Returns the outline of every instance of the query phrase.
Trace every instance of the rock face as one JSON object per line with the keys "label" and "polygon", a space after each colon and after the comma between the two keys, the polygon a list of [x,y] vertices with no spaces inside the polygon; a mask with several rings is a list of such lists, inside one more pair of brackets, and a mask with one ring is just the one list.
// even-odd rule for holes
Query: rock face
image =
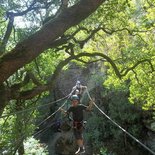
{"label": "rock face", "polygon": [[[92,66],[85,68],[82,69],[74,64],[73,63],[67,71],[62,71],[62,72],[56,82],[55,87],[56,98],[57,98],[68,95],[71,91],[73,86],[75,86],[76,83],[78,79],[82,84],[92,88],[95,86],[95,82],[91,80],[93,75],[96,74],[94,71],[95,70],[93,66]],[[72,155],[76,153],[77,147],[72,130],[71,124],[68,125],[68,121],[66,121],[63,117],[62,122],[63,122],[61,125],[61,132],[57,132],[52,134],[51,135],[48,139],[48,145],[49,155]],[[85,154],[91,155],[91,153],[90,148],[86,147],[86,152]],[[71,103],[68,103],[68,106],[67,106],[63,108],[67,108],[69,105]],[[57,107],[59,107],[60,106],[58,102]],[[61,117],[63,116],[58,116]],[[86,146],[86,141],[85,144]]]}
{"label": "rock face", "polygon": [[[115,101],[117,97],[114,97],[114,92],[109,93],[107,96],[103,96],[101,92],[103,92],[102,81],[104,77],[104,73],[99,72],[99,68],[95,68],[95,66],[89,66],[86,68],[81,69],[81,68],[73,64],[68,68],[67,72],[63,70],[56,82],[54,90],[51,90],[51,96],[56,100],[62,97],[67,95],[71,92],[72,88],[76,83],[78,79],[82,84],[82,85],[86,85],[88,88],[90,93],[95,96],[95,100],[100,107],[102,109],[109,110],[109,105],[112,101],[112,97]],[[73,134],[72,129],[72,127],[68,120],[64,120],[66,119],[59,113],[57,113],[53,119],[54,120],[55,119],[61,122],[61,128],[57,130],[57,125],[56,128],[51,127],[50,131],[42,136],[45,138],[46,136],[46,144],[48,145],[49,155],[74,155],[77,148]],[[125,153],[121,150],[123,149],[117,147],[117,151],[114,145],[118,145],[116,144],[118,143],[112,144],[111,140],[115,140],[115,138],[112,139],[109,139],[108,142],[102,141],[102,143],[106,144],[104,145],[109,144],[109,150],[114,150],[114,152],[116,152],[120,155],[144,155],[149,153],[148,151],[143,149],[136,143],[136,146],[134,146],[129,142],[133,141],[129,139],[127,149],[124,146]],[[143,143],[145,144],[154,151],[155,151],[155,134],[154,130],[155,128],[155,124],[154,122],[151,124],[142,124],[146,126],[145,129],[144,133],[148,133],[148,135],[144,134],[146,135],[141,139],[143,139]],[[92,141],[88,143],[85,138],[85,143],[86,151],[85,155],[93,155],[94,148],[92,146]],[[62,101],[61,103],[57,103],[51,106],[50,108],[52,113],[57,109],[64,103]],[[82,102],[83,101],[87,101],[88,99],[87,95],[83,94]],[[70,105],[70,101],[69,101],[64,108],[67,109]],[[122,94],[117,94],[115,95],[119,97],[119,96],[122,97]],[[49,125],[50,121],[49,123],[48,121],[46,125],[45,123],[45,127]],[[81,103],[87,104],[88,103],[84,102]],[[105,132],[109,133],[109,130]],[[99,152],[95,153],[99,155]],[[117,107],[115,106],[117,105],[113,106],[111,107]],[[137,112],[141,112],[139,111],[134,111]],[[114,149],[111,148],[114,146]],[[133,109],[131,109],[132,111],[133,113]],[[148,116],[146,119],[148,120]],[[136,119],[140,120],[138,122],[142,120]]]}
{"label": "rock face", "polygon": [[[50,138],[48,143],[49,151],[49,155],[74,155],[77,149],[76,141],[73,134],[72,129],[71,127],[68,131],[63,131],[56,133]],[[86,142],[85,141],[85,146],[86,150],[85,155],[92,155],[92,151],[89,145],[88,146]]]}
{"label": "rock face", "polygon": [[74,154],[76,147],[75,141],[73,136],[71,132],[62,132],[61,135],[57,140],[55,144],[55,153],[61,155],[70,155]]}
{"label": "rock face", "polygon": [[53,135],[53,136],[49,141],[49,146],[50,150],[49,151],[49,155],[73,155],[75,151],[76,147],[74,138],[71,131],[64,131],[57,133]]}

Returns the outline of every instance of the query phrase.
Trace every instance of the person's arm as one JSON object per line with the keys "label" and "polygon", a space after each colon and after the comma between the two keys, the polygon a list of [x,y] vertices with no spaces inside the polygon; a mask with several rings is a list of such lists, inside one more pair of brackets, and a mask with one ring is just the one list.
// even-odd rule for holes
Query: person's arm
{"label": "person's arm", "polygon": [[83,89],[86,89],[88,87],[86,86],[81,85],[82,90]]}
{"label": "person's arm", "polygon": [[80,85],[80,94],[82,94],[87,88],[87,86]]}
{"label": "person's arm", "polygon": [[90,102],[89,100],[89,105],[88,105],[86,110],[89,111],[91,111],[93,109],[93,105],[94,101],[92,99]]}
{"label": "person's arm", "polygon": [[81,92],[82,91],[83,91],[87,89],[87,86],[80,85]]}
{"label": "person's arm", "polygon": [[66,116],[67,115],[67,111],[62,108],[58,109]]}
{"label": "person's arm", "polygon": [[72,111],[72,107],[70,107],[67,111],[62,108],[60,108],[60,110],[64,115],[65,116],[69,118],[70,118],[70,114]]}
{"label": "person's arm", "polygon": [[58,109],[63,113],[67,113],[65,112],[67,111],[62,108]]}

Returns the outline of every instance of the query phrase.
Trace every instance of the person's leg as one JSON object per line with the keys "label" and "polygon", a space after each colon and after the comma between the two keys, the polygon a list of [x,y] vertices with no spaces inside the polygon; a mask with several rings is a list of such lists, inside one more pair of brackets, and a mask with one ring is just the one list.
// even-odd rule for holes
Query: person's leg
{"label": "person's leg", "polygon": [[79,147],[83,147],[84,146],[83,141],[83,139],[77,139],[77,144]]}
{"label": "person's leg", "polygon": [[80,153],[84,153],[85,152],[84,143],[83,139],[82,130],[78,130],[76,129],[75,128],[74,133],[78,147],[78,150],[74,153],[76,154]]}

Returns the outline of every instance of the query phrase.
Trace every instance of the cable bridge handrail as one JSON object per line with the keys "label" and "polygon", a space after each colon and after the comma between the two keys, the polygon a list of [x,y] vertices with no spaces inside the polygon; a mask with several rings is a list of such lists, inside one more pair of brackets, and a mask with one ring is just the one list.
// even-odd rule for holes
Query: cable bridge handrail
{"label": "cable bridge handrail", "polygon": [[[141,142],[127,131],[117,123],[113,120],[104,112],[103,113],[103,109],[102,111],[95,102],[93,102],[94,106],[107,118],[115,125],[119,128],[134,140],[147,150],[152,154],[155,155],[155,152],[153,151],[148,147]],[[86,89],[87,93],[88,96],[91,101],[93,101],[89,93],[88,89]]]}

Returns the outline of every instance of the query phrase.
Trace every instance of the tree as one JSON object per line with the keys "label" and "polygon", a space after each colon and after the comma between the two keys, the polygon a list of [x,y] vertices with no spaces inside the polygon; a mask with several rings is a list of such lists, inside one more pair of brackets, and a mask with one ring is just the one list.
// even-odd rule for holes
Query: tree
{"label": "tree", "polygon": [[[86,1],[81,1],[78,3],[66,9],[53,19],[49,20],[46,24],[42,26],[42,28],[30,36],[26,39],[19,43],[9,52],[1,56],[0,69],[1,78],[0,81],[1,85],[5,81],[14,73],[20,68],[34,59],[42,52],[49,48],[62,44],[63,39],[62,37],[66,30],[75,25],[87,17],[93,12],[105,1],[102,0],[90,1],[84,0]],[[29,11],[34,10],[35,8],[34,3],[35,5],[36,1],[34,1],[27,10],[18,13],[8,12],[7,13],[7,18],[9,18],[9,22],[11,22],[15,16],[19,16],[23,15]],[[8,28],[5,36],[9,35],[9,34],[11,30],[8,29],[10,28],[9,24],[8,22]],[[2,47],[5,45],[8,39],[4,39],[7,37],[4,37],[2,45]],[[42,91],[48,90],[48,86],[43,86]],[[1,102],[1,112],[4,107],[4,103]],[[1,91],[5,91],[4,89]],[[61,37],[61,39],[58,38]]]}
{"label": "tree", "polygon": [[[73,60],[81,65],[100,61],[106,74],[106,82],[103,84],[108,87],[114,87],[117,89],[125,89],[130,92],[129,98],[131,102],[147,109],[154,107],[154,87],[155,89],[154,66],[155,62],[154,55],[154,25],[155,21],[154,14],[154,7],[155,5],[153,0],[140,1],[128,0],[83,0],[79,1],[73,0],[23,0],[25,1],[8,0],[8,2],[2,0],[0,8],[0,39],[0,99],[0,116],[3,112],[7,113],[12,112],[11,105],[18,101],[21,103],[27,102],[27,105],[31,104],[31,99],[35,99],[38,95],[42,96],[46,92],[54,88],[55,81],[60,71],[69,64]],[[23,27],[17,24],[18,17],[22,18],[23,23],[30,23]],[[17,104],[13,110],[20,109]]]}
{"label": "tree", "polygon": [[[8,24],[1,19],[3,25],[1,31],[6,26],[7,28],[1,41],[1,57],[0,64],[1,102],[0,111],[2,112],[6,102],[15,99],[29,99],[48,90],[52,87],[55,78],[61,69],[70,62],[73,58],[84,63],[87,61],[81,60],[82,57],[93,57],[98,59],[98,57],[107,61],[114,70],[114,72],[120,80],[123,77],[128,78],[127,76],[131,71],[135,72],[134,70],[144,63],[148,65],[152,72],[154,71],[152,55],[153,57],[153,47],[145,38],[149,36],[154,29],[153,24],[153,19],[151,14],[154,5],[151,1],[141,2],[138,6],[135,2],[122,0],[120,1],[103,1],[105,0],[89,1],[86,0],[77,2],[73,1],[64,0],[62,1],[43,1],[45,2],[36,1],[22,2],[22,3],[14,1],[10,3],[9,8],[4,1],[1,10],[2,14],[6,13],[6,18],[8,20]],[[64,52],[67,59],[63,61],[56,67],[50,84],[41,84],[36,78],[37,75],[32,75],[32,72],[28,72],[21,78],[25,79],[15,84],[11,83],[9,88],[6,83],[9,77],[11,78],[14,73],[20,72],[21,68],[36,59],[41,53],[44,53],[50,49],[52,54],[60,54],[60,51]],[[14,36],[12,33],[15,19],[21,16],[25,16],[26,20],[31,22],[34,20],[36,24],[30,28],[20,29],[17,26],[17,31],[14,30]],[[31,81],[31,79],[36,86],[26,91],[20,91],[21,87]],[[137,59],[134,58],[144,49],[145,54],[143,54]],[[86,18],[99,7],[100,7],[91,17]],[[137,16],[139,20],[137,26],[134,20]],[[89,52],[90,48],[94,48],[95,52]],[[137,13],[138,9],[142,12],[142,16]],[[56,14],[49,9],[56,9]],[[13,41],[16,36],[18,42]],[[135,42],[130,42],[131,38],[135,40]],[[87,18],[87,19],[80,24],[78,23]],[[153,37],[149,39],[153,42]],[[85,48],[86,44],[90,46]],[[148,55],[149,50],[151,50],[150,54]],[[22,11],[18,11],[23,7]],[[98,21],[94,20],[98,17]],[[128,52],[133,50],[136,52]],[[114,7],[117,11],[113,10]],[[80,36],[83,39],[79,39]],[[69,57],[66,56],[69,53]],[[94,44],[96,41],[97,45]],[[114,51],[119,51],[115,53]]]}

